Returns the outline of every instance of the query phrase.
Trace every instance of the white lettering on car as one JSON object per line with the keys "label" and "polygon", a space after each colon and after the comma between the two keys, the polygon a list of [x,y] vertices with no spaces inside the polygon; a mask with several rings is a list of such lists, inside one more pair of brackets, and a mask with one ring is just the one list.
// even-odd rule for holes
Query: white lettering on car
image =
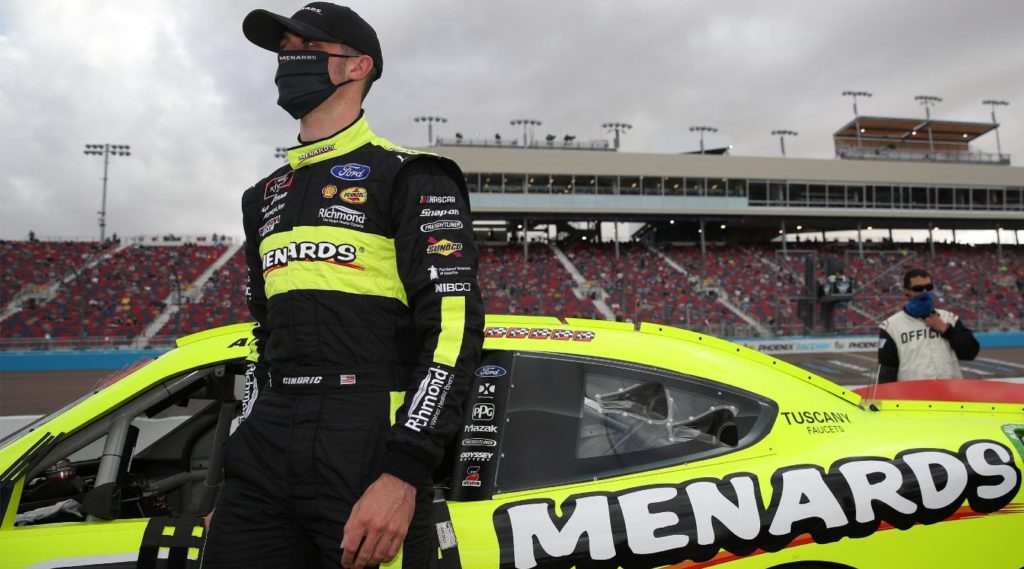
{"label": "white lettering on car", "polygon": [[807,533],[815,543],[830,543],[845,538],[863,538],[877,531],[883,522],[904,530],[919,524],[933,524],[947,519],[966,502],[970,510],[984,514],[998,511],[1011,502],[1021,487],[1021,474],[1008,447],[989,439],[965,442],[957,453],[933,449],[908,450],[891,459],[876,457],[854,457],[834,462],[828,471],[816,465],[796,465],[776,470],[771,477],[771,502],[765,507],[756,475],[739,472],[721,479],[705,478],[676,484],[632,488],[617,492],[583,493],[568,497],[557,506],[551,499],[532,499],[504,504],[495,511],[493,521],[499,544],[501,568],[529,569],[580,566],[602,568],[674,565],[688,560],[707,561],[723,550],[742,557],[757,550],[776,551],[787,546],[796,537]]}

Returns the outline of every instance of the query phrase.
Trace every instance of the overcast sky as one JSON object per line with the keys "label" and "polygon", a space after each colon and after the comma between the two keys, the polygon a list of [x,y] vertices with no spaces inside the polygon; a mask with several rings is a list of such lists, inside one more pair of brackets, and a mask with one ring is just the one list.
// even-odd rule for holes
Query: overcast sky
{"label": "overcast sky", "polygon": [[[735,155],[778,155],[778,141],[769,131],[784,128],[800,132],[785,143],[790,157],[831,158],[831,133],[852,118],[851,101],[840,93],[851,88],[875,93],[858,105],[864,115],[924,116],[914,95],[937,95],[945,100],[932,111],[935,118],[971,121],[990,120],[982,99],[1004,99],[1012,104],[998,110],[1003,150],[1024,161],[1024,1],[890,1],[596,1],[353,0],[350,5],[375,27],[382,42],[386,70],[365,104],[371,126],[381,135],[405,146],[426,145],[426,127],[412,121],[416,115],[440,115],[450,120],[434,134],[521,137],[509,119],[530,118],[543,121],[537,136],[573,134],[581,140],[608,137],[599,124],[618,120],[635,126],[623,139],[623,152],[680,152],[696,149],[698,141],[687,129],[693,124],[718,127],[707,146],[733,144]],[[298,125],[276,106],[275,57],[244,40],[240,22],[252,8],[292,14],[300,2],[217,0],[4,0],[0,5],[0,238],[24,238],[31,228],[40,236],[96,236],[103,160],[81,153],[85,143],[131,144],[132,157],[111,159],[108,193],[108,235],[242,233],[238,201],[243,190],[276,167],[274,147],[293,145]],[[994,135],[978,140],[979,150],[995,152]]]}

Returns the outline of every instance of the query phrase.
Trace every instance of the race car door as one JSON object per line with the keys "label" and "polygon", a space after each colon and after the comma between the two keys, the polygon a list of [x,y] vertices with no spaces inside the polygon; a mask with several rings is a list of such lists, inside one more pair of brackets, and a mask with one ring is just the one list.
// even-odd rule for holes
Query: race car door
{"label": "race car door", "polygon": [[586,532],[600,530],[586,524],[578,499],[574,503],[578,514],[560,507],[567,498],[589,492],[600,496],[602,480],[713,458],[755,444],[768,431],[776,411],[773,402],[722,385],[668,371],[613,360],[544,353],[488,353],[477,370],[462,432],[458,435],[448,507],[450,527],[440,518],[437,531],[443,558],[456,559],[462,567],[499,567],[569,566],[614,556],[626,538],[622,528],[607,527],[604,541]]}

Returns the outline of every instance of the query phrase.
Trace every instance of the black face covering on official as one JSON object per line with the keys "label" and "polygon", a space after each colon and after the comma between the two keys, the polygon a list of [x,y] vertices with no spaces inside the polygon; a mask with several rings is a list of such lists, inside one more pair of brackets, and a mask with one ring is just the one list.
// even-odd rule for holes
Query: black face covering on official
{"label": "black face covering on official", "polygon": [[331,96],[338,88],[353,81],[347,79],[335,85],[331,80],[328,68],[331,57],[345,58],[358,57],[353,55],[330,54],[322,51],[283,51],[278,54],[278,68],[275,78],[279,93],[278,104],[295,119],[301,119]]}

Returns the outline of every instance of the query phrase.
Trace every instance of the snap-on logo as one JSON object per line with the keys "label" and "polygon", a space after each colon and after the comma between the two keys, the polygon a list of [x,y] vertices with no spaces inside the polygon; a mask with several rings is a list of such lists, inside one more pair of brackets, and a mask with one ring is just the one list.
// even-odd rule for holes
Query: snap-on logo
{"label": "snap-on logo", "polygon": [[366,179],[369,175],[371,168],[368,166],[356,163],[350,163],[342,165],[337,165],[331,168],[330,173],[336,178],[347,181],[357,181]]}

